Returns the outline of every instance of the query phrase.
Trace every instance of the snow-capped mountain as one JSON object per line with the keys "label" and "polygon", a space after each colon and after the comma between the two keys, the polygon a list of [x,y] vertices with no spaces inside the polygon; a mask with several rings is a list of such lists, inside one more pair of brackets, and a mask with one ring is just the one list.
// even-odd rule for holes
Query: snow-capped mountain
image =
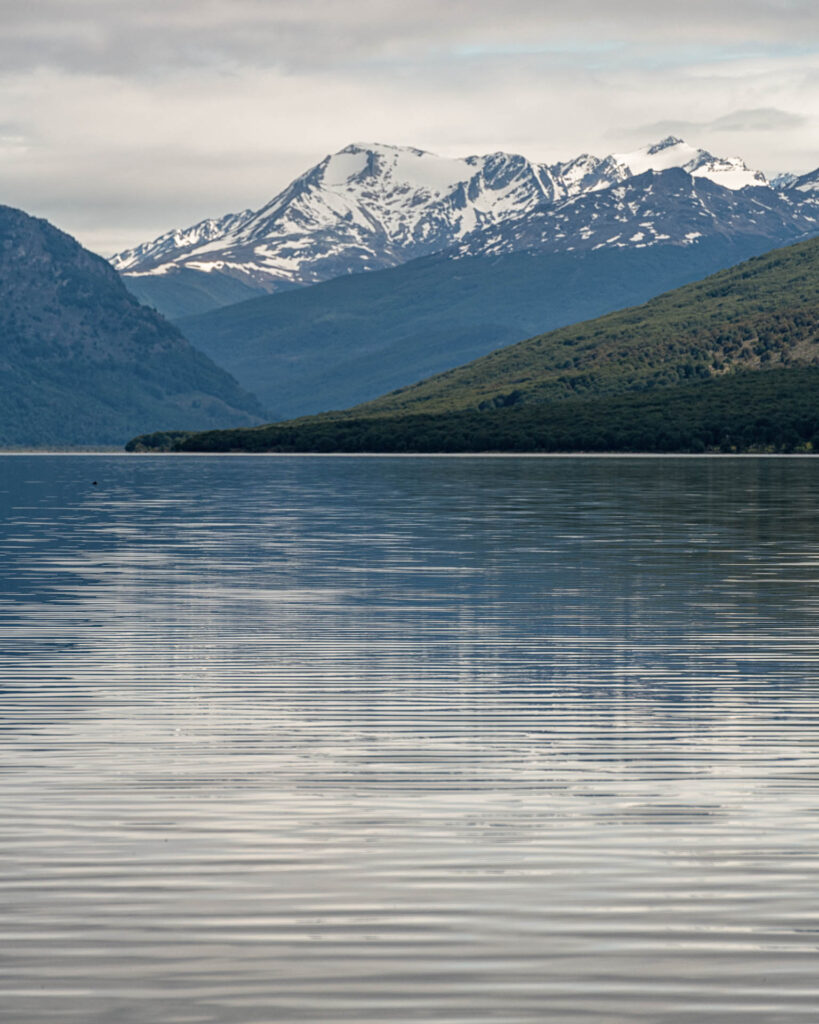
{"label": "snow-capped mountain", "polygon": [[450,250],[454,255],[511,251],[509,247],[562,251],[606,245],[625,247],[664,244],[690,245],[700,237],[738,230],[771,234],[771,247],[817,229],[819,174],[781,177],[772,184],[737,158],[722,159],[671,136],[654,145],[602,159],[586,154],[564,163],[536,164],[519,155],[501,153],[452,159],[408,147],[353,144],[321,161],[258,211],[247,210],[168,234],[111,258],[114,266],[136,287],[180,271],[236,278],[265,291],[310,284],[351,273],[392,267],[424,255]]}
{"label": "snow-capped mountain", "polygon": [[413,148],[354,144],[323,160],[259,210],[204,221],[184,231],[171,231],[154,241],[114,256],[112,264],[125,274],[163,274],[176,267],[249,276],[272,291],[277,283],[309,284],[346,273],[394,266],[413,258],[446,249],[475,230],[553,204],[584,191],[603,188],[627,174],[610,162],[587,156],[551,167],[533,164],[521,156],[500,153],[460,159],[444,158]]}
{"label": "snow-capped mountain", "polygon": [[819,232],[819,206],[795,200],[792,193],[776,191],[768,187],[728,189],[717,184],[708,175],[693,176],[677,166],[664,170],[648,170],[603,190],[580,194],[570,200],[477,232],[464,239],[457,248],[457,256],[497,255],[528,250],[540,252],[573,252],[607,249],[639,249],[668,244],[690,246],[705,238],[722,237],[733,240],[769,240],[772,248]]}
{"label": "snow-capped mountain", "polygon": [[795,178],[790,186],[795,191],[806,195],[813,194],[819,201],[819,169]]}
{"label": "snow-capped mountain", "polygon": [[679,138],[670,136],[659,143],[630,153],[615,154],[612,159],[620,166],[626,168],[630,176],[639,175],[647,171],[661,171],[679,167],[695,178],[705,178],[729,190],[738,190],[746,187],[765,186],[769,183],[762,172],[752,170],[739,158],[716,158],[706,151],[691,146]]}
{"label": "snow-capped mountain", "polygon": [[188,252],[209,242],[225,237],[242,225],[254,212],[249,209],[237,214],[229,214],[217,219],[207,219],[187,229],[173,229],[153,240],[112,258],[111,262],[117,270],[122,271],[145,264],[159,265],[164,269],[170,268],[182,253]]}

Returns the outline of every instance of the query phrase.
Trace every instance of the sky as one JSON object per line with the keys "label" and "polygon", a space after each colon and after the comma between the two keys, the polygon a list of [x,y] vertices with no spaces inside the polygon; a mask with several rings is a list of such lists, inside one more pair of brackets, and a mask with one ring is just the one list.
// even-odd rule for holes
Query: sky
{"label": "sky", "polygon": [[813,0],[402,0],[11,0],[0,0],[0,202],[46,218],[104,256],[209,216],[262,205],[301,172],[352,141],[406,144],[452,156],[505,150],[550,163],[587,152],[602,156],[677,135],[720,156],[739,156],[768,175],[819,167],[819,14]]}

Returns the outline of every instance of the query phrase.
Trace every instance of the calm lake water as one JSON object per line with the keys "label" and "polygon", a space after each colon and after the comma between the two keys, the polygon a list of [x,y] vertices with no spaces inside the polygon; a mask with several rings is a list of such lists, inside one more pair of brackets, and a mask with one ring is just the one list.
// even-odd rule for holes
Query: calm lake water
{"label": "calm lake water", "polygon": [[293,1022],[562,1022],[596,1024],[809,1024],[819,1011],[819,459],[660,459],[0,456],[0,712],[3,728],[0,833],[0,1017],[11,1024],[274,1024]]}

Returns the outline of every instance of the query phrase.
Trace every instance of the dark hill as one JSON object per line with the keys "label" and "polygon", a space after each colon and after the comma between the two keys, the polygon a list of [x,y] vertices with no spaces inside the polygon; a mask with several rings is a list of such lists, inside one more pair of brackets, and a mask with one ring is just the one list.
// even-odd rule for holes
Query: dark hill
{"label": "dark hill", "polygon": [[819,448],[819,240],[814,239],[755,259],[659,297],[642,306],[542,335],[350,410],[242,431],[216,431],[191,437],[138,439],[135,447],[174,446],[182,450],[457,451],[504,450],[706,450],[712,448],[790,450]]}
{"label": "dark hill", "polygon": [[107,262],[82,248],[75,240],[42,220],[6,206],[0,209],[0,446],[26,446],[120,444],[132,434],[160,422],[186,429],[204,429],[217,424],[247,425],[259,422],[261,410],[258,401],[184,338],[177,329],[152,310],[140,305]]}

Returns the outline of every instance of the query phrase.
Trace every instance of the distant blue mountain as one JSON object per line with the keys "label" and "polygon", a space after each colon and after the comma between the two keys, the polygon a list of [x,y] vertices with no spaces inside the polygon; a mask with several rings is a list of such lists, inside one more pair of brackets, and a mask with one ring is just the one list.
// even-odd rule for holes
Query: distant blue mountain
{"label": "distant blue mountain", "polygon": [[752,237],[736,241],[714,236],[689,246],[662,245],[624,250],[608,248],[578,253],[541,254],[533,251],[455,259],[439,256],[416,260],[394,269],[334,279],[314,286],[266,296],[177,322],[184,335],[259,397],[275,419],[347,407],[463,363],[524,338],[637,303],[768,250],[768,239]]}

